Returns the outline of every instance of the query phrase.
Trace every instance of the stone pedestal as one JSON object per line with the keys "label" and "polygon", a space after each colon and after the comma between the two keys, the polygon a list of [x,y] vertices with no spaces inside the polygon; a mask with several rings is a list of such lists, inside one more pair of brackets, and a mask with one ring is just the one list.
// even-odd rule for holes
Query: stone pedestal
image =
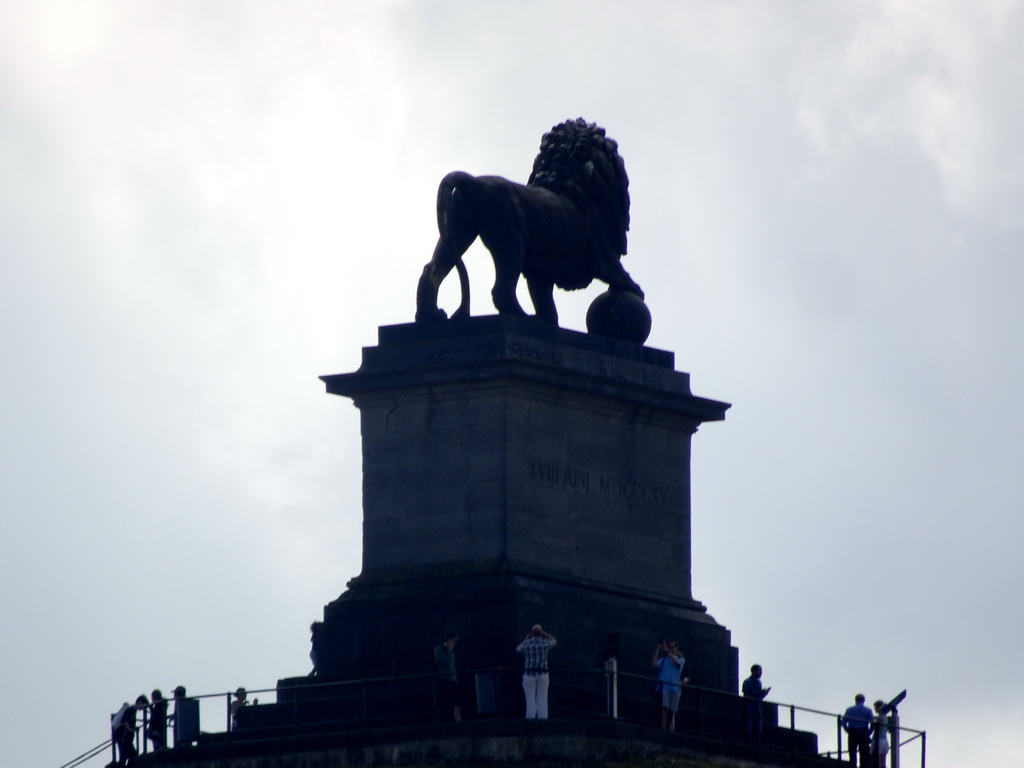
{"label": "stone pedestal", "polygon": [[[727,404],[691,395],[688,374],[675,371],[672,353],[548,326],[532,318],[490,316],[432,326],[406,325],[379,328],[379,346],[364,349],[359,371],[322,377],[329,393],[352,397],[361,414],[363,465],[363,571],[340,597],[326,607],[318,647],[321,672],[330,678],[431,670],[432,650],[446,630],[458,632],[460,669],[519,664],[514,648],[533,623],[540,623],[560,640],[550,659],[554,668],[595,669],[605,651],[609,633],[621,635],[620,670],[650,676],[650,655],[660,638],[678,639],[688,659],[686,672],[692,683],[734,692],[737,687],[737,655],[729,634],[690,593],[690,438],[702,422],[724,419]],[[553,673],[552,702],[557,700]]]}

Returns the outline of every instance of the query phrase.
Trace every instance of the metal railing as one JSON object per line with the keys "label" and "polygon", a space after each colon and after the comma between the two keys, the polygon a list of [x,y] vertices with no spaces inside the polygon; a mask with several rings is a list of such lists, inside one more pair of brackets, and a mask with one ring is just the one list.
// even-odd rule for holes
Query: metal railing
{"label": "metal railing", "polygon": [[[844,748],[843,715],[787,703],[765,700],[762,707],[764,723],[771,733],[766,737],[766,745],[778,751],[807,752],[800,746],[809,743],[811,736],[816,744],[815,752],[821,757],[842,760],[849,752]],[[683,685],[680,707],[676,725],[676,732],[707,738],[722,738],[720,723],[716,723],[724,708],[735,711],[747,701],[737,695],[691,685]],[[890,742],[888,768],[900,768],[902,755],[905,764],[926,768],[926,732],[901,725],[898,715],[888,720]],[[625,694],[636,699],[637,690],[643,691],[651,685],[651,677],[609,670],[608,696]],[[617,700],[608,710],[610,716],[615,717],[620,704]],[[917,754],[906,754],[916,744],[921,745]],[[635,717],[626,716],[632,722],[643,722]],[[647,723],[654,724],[653,718],[648,714]],[[826,741],[834,734],[835,742]]]}
{"label": "metal railing", "polygon": [[108,739],[64,764],[59,768],[77,768],[97,756],[104,753],[112,744],[112,740]]}
{"label": "metal railing", "polygon": [[[195,732],[173,740],[174,747],[192,743],[223,743],[241,739],[247,741],[431,723],[438,721],[435,672],[334,681],[300,679],[274,688],[247,690],[261,703],[242,706],[237,711],[237,728],[232,729],[232,691],[186,697],[196,708]],[[653,728],[660,727],[660,702],[651,697],[652,677],[619,671],[613,659],[604,669],[551,668],[550,708],[553,718],[610,719]],[[778,752],[842,759],[846,752],[843,748],[842,715],[785,703],[764,701],[762,747]],[[733,693],[683,684],[679,711],[675,717],[675,733],[731,744],[744,743],[743,714],[747,700]],[[460,684],[465,700],[476,706],[462,707],[468,719],[522,717],[521,669],[506,667],[460,670]],[[905,750],[919,743],[919,768],[926,768],[926,733],[902,725],[896,717],[890,724],[890,768],[900,768],[900,755],[913,759]],[[149,711],[145,709],[134,739],[139,753],[151,751],[145,735],[150,730]],[[109,740],[60,768],[75,768],[113,744]],[[224,732],[199,732],[199,720],[224,723]],[[177,720],[177,706],[168,720]],[[209,717],[199,718],[198,707]]]}

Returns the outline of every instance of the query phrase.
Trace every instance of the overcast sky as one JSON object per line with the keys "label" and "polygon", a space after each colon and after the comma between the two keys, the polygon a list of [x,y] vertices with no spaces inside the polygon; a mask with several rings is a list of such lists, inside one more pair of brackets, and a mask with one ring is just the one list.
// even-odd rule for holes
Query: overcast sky
{"label": "overcast sky", "polygon": [[[648,345],[673,351],[696,394],[733,403],[725,422],[705,425],[693,440],[693,592],[732,633],[742,669],[761,662],[774,700],[838,712],[861,690],[873,701],[909,689],[902,722],[927,731],[930,768],[1017,767],[1024,763],[1022,489],[1024,150],[1024,7],[1014,0],[777,2],[60,2],[0,0],[0,404],[0,578],[0,738],[10,765],[58,766],[105,738],[109,712],[141,692],[185,684],[193,694],[273,686],[277,678],[308,672],[308,626],[360,570],[360,452],[357,412],[348,400],[326,396],[317,375],[354,370],[378,326],[412,321],[416,280],[435,243],[435,185],[451,169],[526,180],[543,131],[569,117],[599,122],[619,144],[631,179],[632,222],[626,268],[645,289],[655,324]],[[466,257],[475,284],[474,314],[489,314],[490,258],[477,245]],[[596,287],[557,297],[563,326],[580,330]]]}

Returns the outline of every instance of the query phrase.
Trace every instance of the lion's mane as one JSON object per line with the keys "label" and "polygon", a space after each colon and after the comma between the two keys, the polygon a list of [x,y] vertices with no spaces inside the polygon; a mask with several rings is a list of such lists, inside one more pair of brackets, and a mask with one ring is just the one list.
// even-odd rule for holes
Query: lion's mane
{"label": "lion's mane", "polygon": [[576,205],[590,213],[593,221],[599,222],[607,247],[607,257],[618,257],[627,253],[627,237],[630,203],[627,174],[615,140],[607,137],[605,129],[578,118],[557,125],[542,137],[540,151],[535,160],[527,185],[545,188],[570,198]]}

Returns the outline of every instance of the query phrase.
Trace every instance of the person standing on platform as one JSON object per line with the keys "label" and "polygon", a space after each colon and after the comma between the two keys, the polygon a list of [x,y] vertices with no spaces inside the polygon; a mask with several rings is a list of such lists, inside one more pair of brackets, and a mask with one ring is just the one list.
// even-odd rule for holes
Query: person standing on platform
{"label": "person standing on platform", "polygon": [[523,688],[526,701],[526,719],[548,719],[548,690],[549,686],[548,653],[557,643],[556,638],[544,631],[540,624],[535,624],[522,642],[517,646],[516,651],[524,656]]}
{"label": "person standing on platform", "polygon": [[174,746],[179,747],[196,742],[199,736],[199,700],[187,697],[185,686],[178,685],[173,692],[173,700],[175,705],[174,712],[169,719],[172,725],[172,731]]}
{"label": "person standing on platform", "polygon": [[309,656],[312,664],[312,669],[309,675],[311,677],[316,676],[319,672],[320,653],[322,622],[315,621],[310,625],[311,638],[310,643],[311,647]]}
{"label": "person standing on platform", "polygon": [[126,768],[134,766],[138,755],[134,742],[137,725],[137,711],[143,710],[149,705],[149,701],[143,694],[136,698],[134,706],[125,703],[112,720],[112,737],[117,746],[118,757],[117,765]]}
{"label": "person standing on platform", "polygon": [[885,704],[881,699],[874,703],[875,718],[874,723],[872,747],[875,759],[871,764],[877,768],[886,768],[889,749],[888,733],[889,729],[888,715],[882,715],[881,711]]}
{"label": "person standing on platform", "polygon": [[755,664],[751,668],[751,675],[742,683],[742,694],[745,700],[745,715],[747,743],[755,749],[760,747],[762,720],[761,703],[767,696],[772,688],[764,688],[761,682],[762,670],[760,665]]}
{"label": "person standing on platform", "polygon": [[[234,694],[234,698],[230,703],[230,728],[233,732],[239,728],[239,711],[244,707],[250,704],[247,698],[247,690],[243,687],[239,687]],[[258,698],[251,703],[258,704]]]}
{"label": "person standing on platform", "polygon": [[865,695],[858,693],[855,697],[855,704],[847,708],[841,721],[843,729],[847,732],[849,760],[853,765],[858,764],[858,754],[861,768],[867,768],[869,758],[872,727],[874,719],[874,713],[865,704]]}
{"label": "person standing on platform", "polygon": [[168,710],[168,701],[162,696],[162,692],[158,689],[154,689],[151,694],[152,701],[147,732],[147,737],[152,743],[154,752],[166,749],[166,745]]}
{"label": "person standing on platform", "polygon": [[441,721],[448,721],[461,722],[461,712],[458,681],[454,652],[454,648],[460,638],[453,632],[448,632],[445,637],[444,641],[434,649],[434,657],[437,674],[437,702]]}
{"label": "person standing on platform", "polygon": [[663,641],[656,647],[652,660],[652,667],[658,669],[658,678],[661,702],[661,728],[670,732],[674,732],[676,714],[680,705],[682,671],[685,661],[676,641]]}

